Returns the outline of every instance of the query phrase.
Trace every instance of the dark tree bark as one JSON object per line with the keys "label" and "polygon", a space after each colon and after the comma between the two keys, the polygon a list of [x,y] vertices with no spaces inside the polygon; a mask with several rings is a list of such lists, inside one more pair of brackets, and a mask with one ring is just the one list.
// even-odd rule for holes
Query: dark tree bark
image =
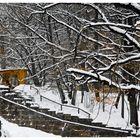
{"label": "dark tree bark", "polygon": [[128,96],[128,100],[130,105],[130,123],[131,125],[134,124],[137,126],[139,126],[138,119],[137,107],[136,102],[136,95],[137,91],[134,89],[130,89],[129,92]]}
{"label": "dark tree bark", "polygon": [[116,108],[118,108],[118,104],[120,99],[121,93],[119,93],[116,100],[115,105]]}
{"label": "dark tree bark", "polygon": [[122,93],[122,101],[121,114],[122,118],[124,118],[124,93]]}
{"label": "dark tree bark", "polygon": [[87,84],[86,83],[82,85],[81,86],[81,92],[82,96],[81,99],[81,103],[83,103],[84,95],[85,92],[89,92],[89,90]]}
{"label": "dark tree bark", "polygon": [[[136,126],[140,125],[138,123],[138,115],[136,101],[136,99],[137,101],[136,96],[138,92],[134,89],[133,88],[129,90],[128,93],[128,98],[130,110],[130,124],[135,124]],[[135,75],[136,71],[135,67],[136,65],[133,61],[129,63],[128,63],[124,66],[124,70],[125,69],[130,73],[134,75]],[[136,84],[136,83],[132,76],[129,75],[128,77],[125,73],[122,74],[126,76],[124,77],[127,77],[131,84]],[[135,24],[133,18],[131,18],[131,17],[126,20],[128,21],[125,21],[126,24],[131,25]],[[133,47],[133,43],[131,42],[130,41],[129,45],[132,46],[132,47],[126,48],[125,49],[126,52],[129,52],[133,51]],[[124,41],[124,44],[126,44],[128,43]]]}
{"label": "dark tree bark", "polygon": [[74,86],[72,97],[71,104],[74,105],[76,104],[76,97],[77,91],[75,87]]}
{"label": "dark tree bark", "polygon": [[63,103],[65,103],[65,97],[62,86],[59,79],[57,79],[56,82],[58,90],[60,95],[61,101]]}
{"label": "dark tree bark", "polygon": [[132,10],[136,13],[140,15],[140,10],[134,6],[130,3],[126,4],[125,2],[125,4],[121,3],[115,3],[113,4],[117,7],[121,7],[127,9]]}

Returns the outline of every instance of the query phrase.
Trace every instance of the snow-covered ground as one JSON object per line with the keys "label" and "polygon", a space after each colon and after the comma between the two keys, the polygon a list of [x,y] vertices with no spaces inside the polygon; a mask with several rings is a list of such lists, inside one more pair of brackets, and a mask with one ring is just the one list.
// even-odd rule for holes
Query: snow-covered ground
{"label": "snow-covered ground", "polygon": [[[109,99],[112,98],[111,103],[107,104],[105,104],[105,110],[103,113],[103,104],[98,102],[94,99],[93,100],[94,94],[95,93],[84,93],[86,94],[84,97],[84,101],[85,102],[81,103],[81,97],[80,90],[77,94],[76,99],[76,106],[90,113],[93,120],[93,122],[101,122],[105,124],[107,124],[107,126],[118,127],[120,127],[124,129],[126,128],[128,129],[132,129],[132,127],[129,123],[129,102],[127,101],[127,97],[125,96],[124,114],[124,118],[121,117],[121,97],[118,105],[118,109],[113,105],[115,102],[117,95],[118,94],[112,93],[111,93],[108,95]],[[37,90],[29,85],[21,85],[17,87],[16,86],[15,90],[19,90],[24,91],[25,94],[30,96],[32,94],[34,97],[35,102],[39,104],[40,107],[45,108],[50,108],[50,110],[54,110],[57,112],[61,112],[61,109],[59,105],[44,99],[45,100],[40,101],[40,95],[42,95],[50,99],[59,103],[61,103],[60,97],[58,91],[55,89],[53,89],[53,90],[46,87],[38,88],[38,93],[37,95]],[[79,115],[77,109],[76,109],[65,107],[64,106],[62,112],[66,114],[70,114],[79,116],[81,118],[85,118],[89,116],[85,113],[81,111]],[[66,96],[68,103],[68,105],[70,105],[70,101]],[[140,130],[139,129],[138,134],[140,134]],[[140,112],[139,110],[139,112],[138,112],[140,117]],[[140,123],[140,118],[139,116],[139,121]]]}
{"label": "snow-covered ground", "polygon": [[[81,99],[81,95],[79,91],[77,94],[78,95],[76,98],[76,106],[81,108],[86,111],[90,113],[93,120],[93,122],[101,122],[105,124],[107,124],[107,126],[119,127],[123,128],[132,129],[132,127],[133,126],[129,125],[129,108],[128,104],[127,97],[125,97],[125,103],[124,110],[125,110],[124,114],[124,118],[121,117],[121,97],[120,99],[118,107],[118,109],[115,108],[115,106],[113,106],[115,100],[117,96],[118,95],[112,93],[108,96],[112,97],[111,103],[107,104],[105,104],[105,110],[103,113],[103,104],[93,100],[94,95],[93,94],[95,93],[86,93],[86,96],[83,98],[85,99],[84,103],[80,104]],[[85,118],[89,116],[85,113],[81,111],[79,115],[77,109],[75,109],[67,107],[63,107],[63,110],[61,111],[61,109],[59,105],[51,102],[45,99],[44,98],[41,102],[40,99],[40,95],[44,96],[50,99],[59,103],[61,103],[60,97],[57,90],[55,89],[49,89],[46,87],[39,88],[33,87],[32,87],[29,85],[21,85],[15,88],[16,91],[21,91],[23,92],[23,96],[32,96],[34,100],[40,107],[45,108],[50,108],[50,110],[55,110],[56,112],[64,112],[62,113],[68,114],[77,115],[82,118]],[[23,135],[19,133],[19,136],[25,136],[23,137],[30,136],[29,131],[30,130],[35,132],[32,133],[34,137],[35,135],[40,136],[55,136],[44,132],[41,132],[41,131],[29,128],[26,128],[28,132],[23,134]],[[4,122],[4,129],[8,132],[11,137],[16,136],[17,132],[16,135],[13,131],[13,134],[10,135],[10,133]],[[68,104],[70,105],[70,101],[67,97]],[[20,127],[19,131],[22,131],[23,127]],[[139,129],[138,134],[140,134],[140,130]],[[139,110],[139,112],[138,112],[140,117],[140,112]],[[139,116],[139,121],[140,123],[140,118]],[[17,125],[14,126],[16,126],[15,128],[16,130]]]}

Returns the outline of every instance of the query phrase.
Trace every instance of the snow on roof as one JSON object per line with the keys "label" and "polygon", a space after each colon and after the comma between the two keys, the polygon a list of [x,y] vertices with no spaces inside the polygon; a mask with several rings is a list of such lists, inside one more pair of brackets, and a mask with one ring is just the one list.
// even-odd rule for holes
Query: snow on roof
{"label": "snow on roof", "polygon": [[4,85],[0,85],[0,88],[9,88],[9,87]]}
{"label": "snow on roof", "polygon": [[8,68],[4,69],[0,69],[0,72],[10,70],[28,70],[25,68]]}

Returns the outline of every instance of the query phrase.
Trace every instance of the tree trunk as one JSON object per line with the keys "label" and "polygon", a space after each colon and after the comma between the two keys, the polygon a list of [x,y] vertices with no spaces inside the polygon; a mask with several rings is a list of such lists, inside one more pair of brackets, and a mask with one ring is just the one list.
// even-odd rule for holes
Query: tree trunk
{"label": "tree trunk", "polygon": [[81,86],[81,92],[82,96],[81,99],[81,103],[83,103],[84,97],[84,93],[89,92],[89,90],[87,84],[86,83],[82,85]]}
{"label": "tree trunk", "polygon": [[57,79],[56,82],[60,96],[61,100],[62,103],[66,103],[65,100],[65,96],[63,91],[62,86],[59,79]]}
{"label": "tree trunk", "polygon": [[138,122],[138,115],[136,103],[136,92],[138,92],[134,90],[136,89],[130,89],[129,92],[128,96],[128,100],[130,105],[130,123],[131,125],[134,124],[137,126],[139,125]]}
{"label": "tree trunk", "polygon": [[118,104],[120,99],[121,93],[119,93],[116,100],[115,105],[116,108],[118,108]]}
{"label": "tree trunk", "polygon": [[[138,93],[139,92],[134,89],[130,89],[128,94],[128,98],[130,110],[130,124],[136,124],[134,125],[138,126],[138,115],[136,101],[137,101],[136,96]],[[132,63],[128,63],[124,66],[124,70],[125,69],[130,73],[134,75],[135,75],[136,71],[137,71],[136,67],[138,64],[136,63],[135,65],[135,61],[130,62]],[[129,79],[130,83],[132,84],[136,84],[136,82],[133,78],[132,76],[127,76],[127,74],[123,73],[124,76]],[[131,17],[127,19],[126,24],[130,25],[134,25],[135,24],[133,18]],[[133,44],[131,42],[128,44],[132,46],[132,47],[125,48],[126,53],[127,52],[129,52],[133,51]],[[127,45],[127,43],[125,40],[124,43],[125,44]]]}
{"label": "tree trunk", "polygon": [[124,93],[122,93],[122,101],[121,114],[122,118],[124,118]]}
{"label": "tree trunk", "polygon": [[33,79],[33,81],[35,85],[36,86],[40,87],[41,85],[41,84],[38,77],[36,75]]}
{"label": "tree trunk", "polygon": [[73,91],[71,104],[74,105],[76,104],[76,95],[77,91],[75,87],[74,87]]}

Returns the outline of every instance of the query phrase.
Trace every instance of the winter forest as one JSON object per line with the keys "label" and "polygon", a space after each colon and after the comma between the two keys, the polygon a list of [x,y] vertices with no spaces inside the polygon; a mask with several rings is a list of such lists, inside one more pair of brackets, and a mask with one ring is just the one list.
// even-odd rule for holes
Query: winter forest
{"label": "winter forest", "polygon": [[[7,137],[20,136],[12,134],[15,129],[9,124],[16,125],[18,131],[21,127],[33,129],[30,133],[36,134],[37,136],[72,137],[116,137],[118,136],[125,137],[129,136],[140,137],[140,47],[140,4],[136,3],[0,3],[0,10],[0,77],[1,81],[0,88],[0,133],[2,137]],[[27,75],[21,79],[15,75],[22,69],[26,70]],[[6,72],[11,70],[15,74],[11,75]],[[31,132],[34,130],[39,130],[39,132]],[[25,132],[22,136],[26,136]]]}

